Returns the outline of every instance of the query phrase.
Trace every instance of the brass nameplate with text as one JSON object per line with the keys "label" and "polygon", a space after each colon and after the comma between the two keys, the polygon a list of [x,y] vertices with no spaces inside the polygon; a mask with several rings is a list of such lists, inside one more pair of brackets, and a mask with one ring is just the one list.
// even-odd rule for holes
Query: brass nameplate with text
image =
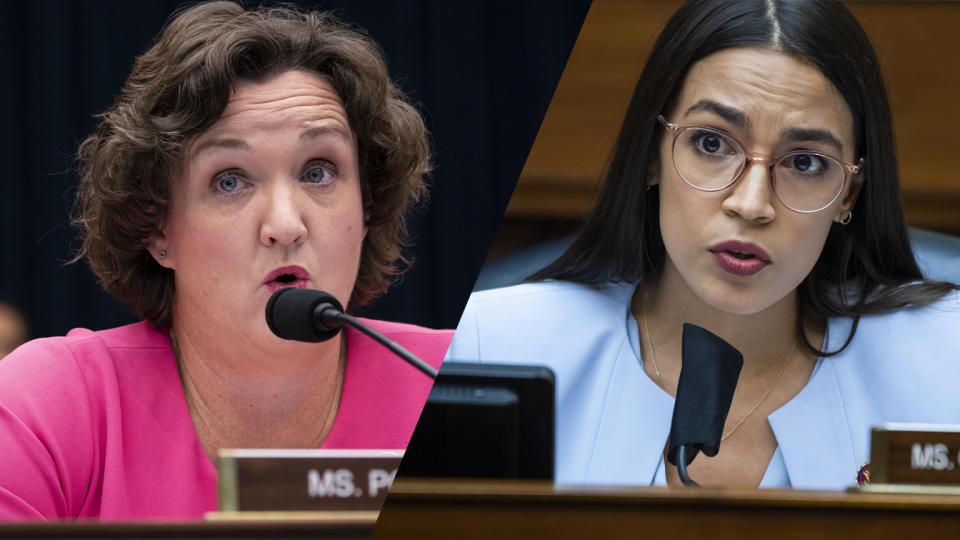
{"label": "brass nameplate with text", "polygon": [[380,511],[403,455],[403,450],[276,450],[238,449],[220,451],[218,465],[218,507],[221,512],[275,511]]}
{"label": "brass nameplate with text", "polygon": [[882,427],[873,428],[871,442],[870,485],[883,484],[944,485],[960,485],[960,425],[887,424]]}

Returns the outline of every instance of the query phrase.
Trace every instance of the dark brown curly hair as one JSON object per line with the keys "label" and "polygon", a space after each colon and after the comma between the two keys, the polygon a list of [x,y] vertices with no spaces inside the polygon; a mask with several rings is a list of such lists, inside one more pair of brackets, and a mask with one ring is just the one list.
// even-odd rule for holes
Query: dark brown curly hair
{"label": "dark brown curly hair", "polygon": [[368,37],[325,12],[302,12],[286,7],[259,8],[248,11],[233,2],[214,2],[191,7],[171,17],[153,46],[138,59],[114,104],[102,116],[97,130],[83,141],[78,152],[81,177],[72,221],[83,240],[74,262],[85,258],[105,290],[126,305],[138,317],[160,325],[170,325],[175,289],[173,271],[157,265],[146,249],[149,239],[161,232],[170,200],[170,178],[180,170],[189,143],[219,120],[239,79],[261,80],[289,70],[307,70],[327,78],[340,97],[357,140],[362,193],[367,230],[356,281],[348,307],[353,310],[386,291],[391,281],[410,265],[401,251],[408,239],[405,217],[409,208],[426,196],[424,177],[429,171],[429,144],[423,120],[390,79],[379,47]]}

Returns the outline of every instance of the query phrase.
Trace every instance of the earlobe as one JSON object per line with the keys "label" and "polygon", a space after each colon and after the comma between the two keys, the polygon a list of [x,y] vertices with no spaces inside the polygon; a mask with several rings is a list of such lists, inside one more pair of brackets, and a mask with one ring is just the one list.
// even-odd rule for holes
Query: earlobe
{"label": "earlobe", "polygon": [[174,269],[173,262],[168,246],[166,238],[161,234],[150,238],[147,245],[147,250],[159,265],[169,269]]}
{"label": "earlobe", "polygon": [[845,225],[849,224],[852,219],[852,211],[845,208],[841,210],[838,216],[835,217],[834,221],[839,223]]}

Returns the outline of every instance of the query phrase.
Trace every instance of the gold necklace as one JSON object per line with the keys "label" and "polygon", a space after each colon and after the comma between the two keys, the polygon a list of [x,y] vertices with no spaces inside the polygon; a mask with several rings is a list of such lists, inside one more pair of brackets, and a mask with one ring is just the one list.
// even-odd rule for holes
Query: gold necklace
{"label": "gold necklace", "polygon": [[[332,397],[326,419],[320,429],[316,447],[320,447],[329,435],[338,413],[345,379],[345,368],[347,344],[346,344],[346,333],[342,333],[337,367],[335,388]],[[185,372],[179,343],[171,325],[168,331],[180,379],[188,409],[192,422],[206,425],[202,415],[196,414],[196,398],[192,397],[195,393],[185,376]],[[210,455],[211,461],[215,461],[215,457]],[[201,444],[206,451],[206,446]],[[200,431],[195,426],[195,430]]]}
{"label": "gold necklace", "polygon": [[321,429],[321,439],[317,446],[319,448],[329,435],[338,413],[340,404],[345,377],[345,368],[347,344],[346,343],[346,334],[344,331],[341,343],[341,347],[339,355],[336,377],[336,384],[327,418]]}
{"label": "gold necklace", "polygon": [[644,342],[648,344],[650,350],[650,354],[656,376],[659,378],[661,376],[657,363],[655,353],[652,342],[649,337],[647,326],[646,305],[646,296],[644,292],[641,298],[642,303],[641,312],[641,330],[642,328]]}
{"label": "gold necklace", "polygon": [[[783,373],[799,342],[799,338],[797,338],[786,356],[773,380],[759,400],[747,411],[727,433],[722,435],[721,442],[725,440],[735,432],[755,411],[765,400],[776,385]],[[650,355],[657,378],[661,377],[656,359],[655,350],[647,328],[646,303],[646,296],[644,292],[641,297],[641,326],[644,342],[647,344],[650,351]]]}
{"label": "gold necklace", "polygon": [[721,437],[721,442],[725,440],[731,435],[745,422],[767,397],[774,387],[783,373],[791,357],[799,342],[799,338],[797,338],[781,365],[775,377],[764,393],[760,398],[740,419],[731,430]]}

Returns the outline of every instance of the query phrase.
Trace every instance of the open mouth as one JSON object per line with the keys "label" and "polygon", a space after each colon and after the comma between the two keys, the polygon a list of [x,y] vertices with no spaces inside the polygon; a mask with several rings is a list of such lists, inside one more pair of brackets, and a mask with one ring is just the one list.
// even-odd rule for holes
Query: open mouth
{"label": "open mouth", "polygon": [[719,243],[707,249],[713,253],[715,263],[722,269],[731,274],[744,277],[753,275],[761,271],[771,263],[769,255],[757,245],[747,242],[732,240]]}
{"label": "open mouth", "polygon": [[294,282],[298,279],[295,275],[291,274],[283,274],[279,276],[273,281],[285,284],[289,284]]}
{"label": "open mouth", "polygon": [[750,253],[739,251],[734,251],[730,250],[726,252],[736,258],[742,260],[754,259],[756,256]]}
{"label": "open mouth", "polygon": [[724,254],[732,260],[747,261],[758,261],[769,264],[771,262],[770,257],[763,249],[756,245],[748,242],[736,241],[724,241],[707,249],[716,254]]}
{"label": "open mouth", "polygon": [[265,276],[263,283],[272,293],[282,288],[291,287],[305,288],[310,278],[310,274],[305,268],[298,266],[287,266],[276,269]]}

